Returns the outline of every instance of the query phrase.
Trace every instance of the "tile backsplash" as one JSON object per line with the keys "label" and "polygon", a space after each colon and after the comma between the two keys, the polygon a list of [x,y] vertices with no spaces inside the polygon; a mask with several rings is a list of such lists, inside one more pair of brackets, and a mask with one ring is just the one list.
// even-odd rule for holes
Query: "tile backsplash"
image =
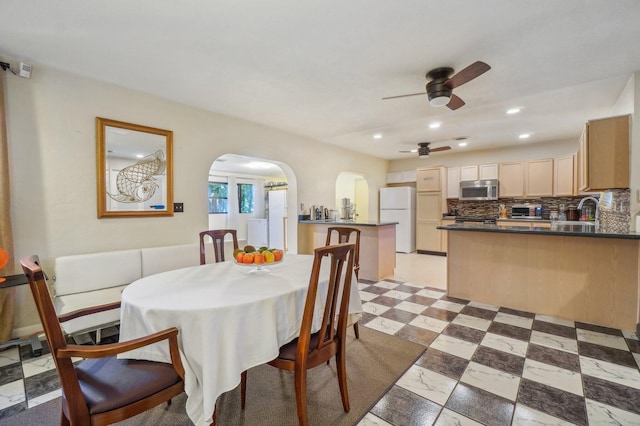
{"label": "tile backsplash", "polygon": [[[550,210],[558,210],[562,203],[566,208],[570,206],[577,206],[581,199],[588,195],[570,197],[551,197],[516,199],[500,199],[496,201],[461,201],[457,199],[448,199],[447,204],[449,213],[456,211],[457,215],[464,216],[498,217],[500,204],[504,204],[507,209],[507,215],[511,217],[511,209],[514,204],[541,204],[543,208],[543,218],[548,219]],[[600,228],[606,232],[629,232],[630,226],[630,189],[616,189],[603,192],[593,195],[600,200]]]}

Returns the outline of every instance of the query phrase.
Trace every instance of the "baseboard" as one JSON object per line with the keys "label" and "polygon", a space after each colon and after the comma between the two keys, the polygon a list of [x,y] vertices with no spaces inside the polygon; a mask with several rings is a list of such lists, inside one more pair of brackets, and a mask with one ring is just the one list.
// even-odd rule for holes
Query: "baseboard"
{"label": "baseboard", "polygon": [[40,324],[36,324],[32,325],[13,329],[12,334],[12,339],[16,339],[25,337],[30,336],[36,334],[40,334],[44,335],[44,332]]}

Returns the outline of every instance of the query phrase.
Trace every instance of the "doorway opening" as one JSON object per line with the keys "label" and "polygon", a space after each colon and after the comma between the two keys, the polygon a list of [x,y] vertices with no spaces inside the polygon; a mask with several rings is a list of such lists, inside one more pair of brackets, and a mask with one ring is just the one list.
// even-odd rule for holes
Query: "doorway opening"
{"label": "doorway opening", "polygon": [[[249,244],[283,249],[290,253],[297,253],[297,181],[292,169],[287,164],[267,159],[229,153],[218,157],[211,165],[208,176],[208,229],[237,229],[239,247]],[[275,202],[280,203],[276,209]],[[274,196],[277,190],[279,197]]]}
{"label": "doorway opening", "polygon": [[[344,207],[349,207],[353,220],[359,222],[366,222],[370,220],[369,207],[369,189],[367,180],[363,175],[351,172],[341,172],[336,179],[336,205],[340,209],[339,213],[341,218],[345,219],[345,211]],[[348,202],[350,206],[344,206]]]}

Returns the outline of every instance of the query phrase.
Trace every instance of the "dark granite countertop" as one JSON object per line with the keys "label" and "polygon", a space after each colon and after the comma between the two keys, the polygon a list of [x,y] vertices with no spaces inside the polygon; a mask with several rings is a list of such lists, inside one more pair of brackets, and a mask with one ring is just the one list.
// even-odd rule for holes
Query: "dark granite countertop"
{"label": "dark granite countertop", "polygon": [[390,222],[368,221],[344,221],[306,220],[299,220],[298,224],[322,224],[326,225],[347,226],[371,226],[375,227],[391,225],[397,225],[399,222]]}
{"label": "dark granite countertop", "polygon": [[470,224],[455,224],[443,226],[438,226],[437,229],[451,231],[491,232],[496,233],[511,233],[535,235],[564,236],[628,239],[636,239],[640,240],[640,233],[616,233],[596,231],[595,227],[581,226],[559,226],[550,228],[544,227],[516,226],[505,226],[478,224]]}

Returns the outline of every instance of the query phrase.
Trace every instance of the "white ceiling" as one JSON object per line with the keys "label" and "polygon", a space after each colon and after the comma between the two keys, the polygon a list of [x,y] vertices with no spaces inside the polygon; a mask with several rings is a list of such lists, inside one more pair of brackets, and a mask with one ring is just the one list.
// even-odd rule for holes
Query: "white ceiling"
{"label": "white ceiling", "polygon": [[[499,0],[401,0],[321,0],[255,0],[233,1],[191,0],[184,2],[165,0],[0,0],[0,54],[18,58],[34,65],[34,74],[45,65],[157,95],[197,107],[250,120],[387,159],[408,158],[397,150],[411,148],[418,142],[469,136],[468,150],[555,140],[577,139],[586,120],[608,115],[632,72],[640,70],[640,2],[636,0],[549,0],[527,1]],[[423,96],[382,101],[383,97],[424,91],[426,71],[446,65],[458,71],[478,60],[488,63],[493,69],[454,91],[467,105],[456,111],[431,107]],[[508,117],[504,112],[515,105],[523,109],[518,115]],[[443,123],[438,130],[427,127],[433,120]],[[525,142],[518,140],[519,133],[532,134]],[[373,140],[373,133],[383,133],[382,139]]]}

